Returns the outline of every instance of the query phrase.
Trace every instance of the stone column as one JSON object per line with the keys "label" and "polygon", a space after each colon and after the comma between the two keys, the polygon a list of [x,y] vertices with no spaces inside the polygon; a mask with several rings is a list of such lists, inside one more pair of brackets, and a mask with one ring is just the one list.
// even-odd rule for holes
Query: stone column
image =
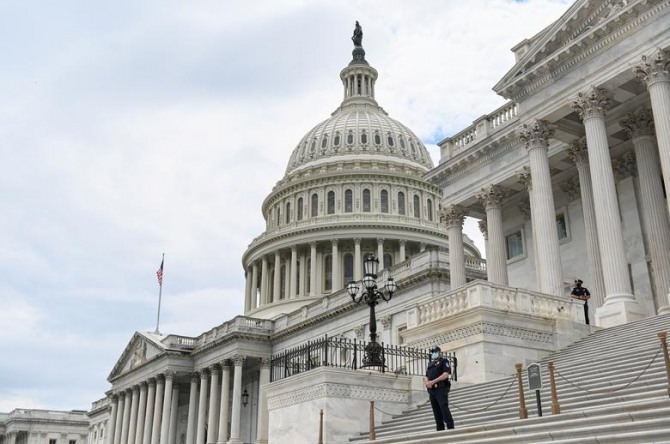
{"label": "stone column", "polygon": [[175,375],[173,372],[168,371],[165,375],[165,380],[164,395],[162,407],[160,437],[159,444],[169,444],[170,409],[172,402],[172,395],[173,383]]}
{"label": "stone column", "polygon": [[198,409],[197,431],[196,438],[196,444],[205,444],[205,438],[206,414],[207,404],[208,388],[209,374],[208,370],[204,369],[200,371],[200,389]]}
{"label": "stone column", "polygon": [[199,376],[196,372],[191,375],[189,399],[188,415],[187,419],[186,440],[186,444],[194,444],[195,440],[195,431],[197,418],[196,401],[197,403],[198,389]]}
{"label": "stone column", "polygon": [[131,403],[132,405],[131,396],[131,390],[124,391],[124,404],[122,421],[121,434],[121,443],[126,444],[128,443],[129,423],[130,419]]}
{"label": "stone column", "polygon": [[254,262],[252,266],[252,271],[251,294],[251,308],[257,308],[259,304],[258,297],[258,265]]}
{"label": "stone column", "polygon": [[[659,50],[656,54],[649,58],[642,56],[642,63],[633,68],[633,72],[647,84],[651,102],[661,166],[665,183],[666,196],[670,196],[670,52]],[[670,198],[666,203],[670,206]]]}
{"label": "stone column", "polygon": [[400,240],[399,243],[399,262],[403,262],[406,260],[406,256],[405,247],[406,241],[404,240]]}
{"label": "stone column", "polygon": [[532,125],[524,125],[518,136],[525,142],[529,154],[533,199],[533,228],[537,244],[536,249],[541,272],[540,277],[540,291],[544,293],[563,297],[563,281],[554,201],[548,155],[548,139],[553,135],[553,131],[546,122],[537,119]]}
{"label": "stone column", "polygon": [[151,444],[159,444],[161,427],[162,408],[164,393],[165,381],[162,376],[156,379],[156,392],[154,405],[153,418],[152,430],[151,435]]}
{"label": "stone column", "polygon": [[207,430],[207,443],[216,444],[218,436],[219,404],[219,379],[221,375],[221,368],[217,365],[210,367],[211,377],[209,403],[208,425]]}
{"label": "stone column", "polygon": [[654,124],[650,113],[644,110],[634,113],[629,113],[620,123],[632,140],[634,147],[637,164],[642,212],[642,217],[650,253],[656,293],[654,303],[657,313],[662,314],[670,312],[668,296],[670,289],[670,224],[665,206],[658,155],[654,145]]}
{"label": "stone column", "polygon": [[111,404],[111,408],[110,417],[108,424],[107,430],[107,434],[105,438],[105,444],[114,444],[114,439],[116,422],[116,418],[118,410],[118,404],[119,400],[117,395],[110,395]]}
{"label": "stone column", "polygon": [[462,226],[467,212],[465,208],[459,205],[452,205],[441,210],[440,215],[440,219],[446,226],[448,231],[451,290],[456,289],[466,284],[466,278],[465,261]]}
{"label": "stone column", "polygon": [[593,191],[596,220],[606,293],[604,305],[596,311],[596,325],[606,327],[627,323],[643,317],[643,312],[632,293],[629,270],[625,252],[618,201],[609,150],[605,120],[605,110],[610,102],[605,90],[593,88],[587,93],[580,93],[577,101],[573,103],[573,108],[578,111],[584,122],[589,158],[589,165],[593,182]]}
{"label": "stone column", "polygon": [[380,264],[379,268],[380,270],[384,268],[384,239],[382,238],[378,238],[377,241],[377,259],[379,260]]}
{"label": "stone column", "polygon": [[272,298],[272,302],[279,302],[281,289],[280,290],[281,278],[281,259],[279,251],[275,251],[274,258],[274,277]]}
{"label": "stone column", "polygon": [[233,359],[234,364],[233,379],[233,393],[231,423],[231,431],[228,443],[231,444],[241,444],[243,443],[240,432],[241,428],[241,406],[242,384],[242,376],[244,360],[244,357],[240,356],[235,356]]}
{"label": "stone column", "polygon": [[305,297],[307,293],[306,280],[306,255],[303,251],[300,256],[299,274],[300,276],[298,288],[298,293],[300,297]]}
{"label": "stone column", "polygon": [[127,439],[128,444],[135,444],[135,440],[137,421],[138,412],[139,394],[139,386],[132,386],[132,392],[131,405],[129,425],[128,440]]}
{"label": "stone column", "polygon": [[297,248],[295,245],[291,247],[290,277],[289,284],[289,289],[288,298],[291,299],[296,298],[298,293],[297,288],[297,275],[298,271],[297,262]]}
{"label": "stone column", "polygon": [[228,438],[228,425],[229,415],[230,393],[230,368],[229,361],[226,360],[221,363],[222,373],[222,378],[220,398],[220,406],[219,410],[220,414],[219,419],[219,426],[217,444],[225,444]]}
{"label": "stone column", "polygon": [[252,273],[248,270],[245,269],[245,299],[244,314],[248,313],[252,309],[251,296],[251,285]]}
{"label": "stone column", "polygon": [[261,263],[262,263],[261,268],[261,283],[260,294],[261,306],[267,305],[269,302],[269,298],[268,291],[269,293],[268,282],[269,278],[268,273],[268,264],[267,257],[263,256]]}
{"label": "stone column", "polygon": [[342,281],[342,277],[340,273],[340,260],[338,247],[339,239],[334,239],[331,241],[332,245],[332,291],[334,292],[339,290],[343,288],[341,281]]}
{"label": "stone column", "polygon": [[532,179],[530,169],[528,166],[524,166],[521,171],[516,173],[518,183],[522,184],[526,188],[529,198],[527,202],[522,201],[518,207],[519,209],[524,215],[526,219],[531,221],[531,226],[533,250],[533,257],[535,268],[535,273],[536,283],[535,287],[539,292],[542,272],[541,269],[542,262],[539,260],[537,252],[536,229],[533,222],[533,210],[537,206],[533,204],[534,196],[532,189]]}
{"label": "stone column", "polygon": [[588,154],[585,137],[572,142],[571,146],[566,151],[575,164],[578,171],[583,214],[584,218],[586,242],[586,249],[590,272],[593,282],[588,284],[591,289],[593,309],[603,306],[605,294],[605,288],[595,215],[591,176],[588,159]]}
{"label": "stone column", "polygon": [[316,242],[310,242],[310,275],[309,296],[316,296],[316,284],[317,276],[316,278],[317,266],[317,259]]}
{"label": "stone column", "polygon": [[145,414],[144,427],[143,433],[142,444],[151,444],[151,434],[153,427],[153,416],[155,403],[156,385],[156,381],[153,377],[148,382],[147,401],[147,405]]}
{"label": "stone column", "polygon": [[178,417],[179,393],[179,386],[175,384],[172,389],[171,403],[170,410],[169,426],[168,433],[168,444],[176,444],[177,437]]}
{"label": "stone column", "polygon": [[256,444],[268,444],[269,411],[267,403],[266,386],[270,381],[270,360],[266,358],[261,360],[261,366],[259,380],[259,403],[258,412],[257,435]]}
{"label": "stone column", "polygon": [[142,382],[139,387],[139,400],[137,414],[137,420],[135,436],[134,440],[135,444],[143,444],[143,436],[145,417],[146,413],[147,391],[147,384],[144,382]]}
{"label": "stone column", "polygon": [[125,392],[120,392],[118,396],[118,403],[115,422],[114,437],[114,444],[121,444],[121,434],[123,419],[123,415],[125,400]]}
{"label": "stone column", "polygon": [[487,270],[489,281],[497,284],[508,285],[508,276],[506,262],[505,239],[503,230],[501,202],[507,196],[507,192],[498,185],[492,185],[487,188],[483,188],[477,196],[486,210],[488,239],[487,246]]}
{"label": "stone column", "polygon": [[360,281],[362,278],[362,271],[361,248],[361,238],[354,238],[354,252],[353,271],[354,281]]}

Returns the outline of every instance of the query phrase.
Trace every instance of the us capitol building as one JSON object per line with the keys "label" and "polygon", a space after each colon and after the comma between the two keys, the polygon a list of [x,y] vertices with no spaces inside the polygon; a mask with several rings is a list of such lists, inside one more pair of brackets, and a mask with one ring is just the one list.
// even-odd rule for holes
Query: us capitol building
{"label": "us capitol building", "polygon": [[[0,444],[94,444],[315,443],[323,410],[325,443],[345,442],[354,432],[367,430],[369,400],[386,413],[398,413],[426,400],[419,376],[411,376],[418,360],[402,350],[424,350],[436,343],[458,356],[458,385],[497,380],[512,373],[516,362],[533,362],[583,338],[592,331],[670,312],[670,227],[667,197],[670,179],[670,0],[576,1],[555,23],[512,48],[517,62],[493,88],[509,102],[441,143],[440,164],[434,165],[423,143],[408,127],[390,117],[376,101],[377,71],[367,61],[360,34],[354,33],[353,59],[340,73],[344,98],[330,117],[315,126],[295,145],[284,175],[261,205],[267,229],[252,241],[241,259],[246,279],[244,313],[194,337],[136,331],[109,375],[110,390],[86,412],[63,412],[59,428],[41,418],[39,411],[16,410],[0,417]],[[368,253],[379,259],[378,285],[392,277],[397,287],[392,299],[375,306],[378,341],[398,353],[400,364],[389,357],[388,371],[360,364],[359,348],[370,332],[368,305],[352,303],[346,284],[364,279],[363,262]],[[568,297],[577,276],[591,289],[591,325],[585,325],[583,303]],[[466,216],[477,218],[486,242],[486,260],[461,229]],[[314,353],[304,362],[300,349]]]}

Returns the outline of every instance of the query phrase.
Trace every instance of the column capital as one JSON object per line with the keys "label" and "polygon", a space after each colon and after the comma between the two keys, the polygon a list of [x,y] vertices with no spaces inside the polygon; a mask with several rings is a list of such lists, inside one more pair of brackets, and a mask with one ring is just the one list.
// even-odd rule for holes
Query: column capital
{"label": "column capital", "polygon": [[626,132],[630,139],[634,139],[641,136],[650,136],[654,135],[654,124],[653,117],[650,111],[645,109],[642,109],[636,112],[626,114],[623,119],[619,122]]}
{"label": "column capital", "polygon": [[245,356],[239,355],[235,355],[234,357],[233,355],[232,361],[236,367],[239,366],[241,367],[244,363],[246,359]]}
{"label": "column capital", "polygon": [[261,369],[269,369],[270,367],[271,361],[270,363],[270,358],[263,358],[261,359],[261,363],[260,365]]}
{"label": "column capital", "polygon": [[476,195],[476,197],[488,211],[489,208],[499,208],[503,200],[508,196],[508,192],[504,188],[499,185],[491,185],[488,187],[480,189],[482,190]]}
{"label": "column capital", "polygon": [[155,389],[157,381],[155,377],[152,377],[147,380],[148,387],[154,387]]}
{"label": "column capital", "polygon": [[381,323],[384,330],[386,330],[390,329],[392,322],[392,317],[390,314],[389,316],[385,316],[380,318]]}
{"label": "column capital", "polygon": [[353,329],[354,333],[357,339],[363,339],[365,333],[365,329],[364,326],[358,326]]}
{"label": "column capital", "polygon": [[174,380],[175,376],[176,376],[176,372],[172,371],[167,371],[165,372],[164,372],[163,376],[165,380]]}
{"label": "column capital", "polygon": [[229,359],[224,359],[219,362],[219,366],[221,367],[222,371],[226,369],[229,369],[231,363]]}
{"label": "column capital", "polygon": [[212,376],[217,376],[221,374],[221,368],[219,364],[214,364],[208,368]]}
{"label": "column capital", "polygon": [[488,239],[488,229],[487,220],[485,219],[481,219],[478,221],[478,225],[481,232],[485,239]]}
{"label": "column capital", "polygon": [[580,92],[577,99],[571,104],[572,109],[578,112],[581,118],[585,120],[591,117],[600,117],[605,118],[606,110],[610,103],[610,95],[608,91],[603,88],[592,87],[588,92]]}
{"label": "column capital", "polygon": [[200,377],[199,373],[196,371],[195,371],[191,373],[190,376],[191,383],[196,383],[199,381]]}
{"label": "column capital", "polygon": [[399,245],[405,245],[406,243],[407,242],[403,239],[401,239],[397,242],[399,242]]}
{"label": "column capital", "polygon": [[548,139],[553,136],[554,130],[545,120],[536,120],[531,124],[523,124],[518,133],[519,138],[526,144],[526,149],[529,150],[536,148],[544,148],[548,147]]}
{"label": "column capital", "polygon": [[528,166],[524,166],[521,170],[516,173],[517,183],[522,184],[529,193],[532,189],[532,179],[530,169]]}
{"label": "column capital", "polygon": [[573,177],[559,186],[568,199],[569,202],[575,200],[580,193],[580,186],[578,177]]}
{"label": "column capital", "polygon": [[297,253],[297,247],[296,245],[292,245],[291,248],[291,252],[293,253]]}
{"label": "column capital", "polygon": [[360,245],[362,239],[360,238],[355,238],[353,239],[355,244],[358,245]]}
{"label": "column capital", "polygon": [[312,248],[316,248],[317,244],[317,242],[316,241],[313,241],[309,242],[310,247]]}
{"label": "column capital", "polygon": [[332,239],[331,242],[331,244],[333,247],[338,246],[339,242],[339,239]]}
{"label": "column capital", "polygon": [[383,245],[385,239],[383,238],[377,238],[377,242],[378,244],[382,244]]}
{"label": "column capital", "polygon": [[207,368],[202,368],[197,371],[197,372],[200,378],[201,379],[205,379],[209,377],[210,373],[209,369]]}
{"label": "column capital", "polygon": [[582,137],[571,142],[569,147],[566,150],[566,152],[570,158],[575,164],[578,167],[585,165],[589,163],[586,138]]}
{"label": "column capital", "polygon": [[660,49],[650,57],[642,56],[642,62],[632,68],[633,73],[649,87],[658,82],[670,82],[670,51],[664,51]]}
{"label": "column capital", "polygon": [[628,177],[634,176],[636,172],[636,162],[634,154],[632,152],[628,152],[618,157],[612,161],[612,166],[617,180],[622,180]]}
{"label": "column capital", "polygon": [[444,222],[447,227],[452,226],[463,226],[464,219],[468,212],[464,207],[460,205],[455,204],[444,208],[440,210],[439,215],[441,221]]}

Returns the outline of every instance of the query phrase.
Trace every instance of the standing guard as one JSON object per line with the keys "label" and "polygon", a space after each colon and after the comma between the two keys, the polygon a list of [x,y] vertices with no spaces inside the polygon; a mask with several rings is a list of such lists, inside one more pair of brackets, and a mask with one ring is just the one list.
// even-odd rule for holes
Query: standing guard
{"label": "standing guard", "polygon": [[582,287],[583,282],[580,278],[575,281],[575,286],[571,293],[571,298],[575,300],[580,300],[584,301],[584,307],[585,321],[586,325],[590,325],[589,316],[588,300],[590,297],[590,293],[586,287]]}
{"label": "standing guard", "polygon": [[440,347],[436,345],[431,351],[431,360],[428,365],[424,379],[424,384],[427,389],[436,424],[436,431],[445,430],[445,422],[447,429],[454,429],[454,422],[448,404],[448,396],[451,385],[451,370],[449,360],[444,358],[442,355]]}

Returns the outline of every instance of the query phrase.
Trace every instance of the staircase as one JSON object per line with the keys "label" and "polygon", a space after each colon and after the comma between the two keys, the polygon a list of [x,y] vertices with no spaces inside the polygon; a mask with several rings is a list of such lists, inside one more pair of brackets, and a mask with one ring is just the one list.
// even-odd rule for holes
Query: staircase
{"label": "staircase", "polygon": [[[520,420],[518,390],[511,368],[509,378],[480,384],[453,388],[450,394],[450,408],[455,420],[456,430],[436,432],[431,408],[429,402],[395,417],[376,428],[376,441],[370,441],[367,433],[351,439],[351,443],[453,444],[526,443],[538,444],[545,443],[636,443],[670,443],[670,400],[663,355],[657,333],[661,331],[670,331],[670,315],[664,315],[598,331],[542,361],[543,387],[541,394],[543,417],[538,417],[535,393],[528,390],[525,367],[523,376],[528,419]],[[561,414],[552,416],[548,370],[545,364],[553,360],[556,371],[556,385]]]}

